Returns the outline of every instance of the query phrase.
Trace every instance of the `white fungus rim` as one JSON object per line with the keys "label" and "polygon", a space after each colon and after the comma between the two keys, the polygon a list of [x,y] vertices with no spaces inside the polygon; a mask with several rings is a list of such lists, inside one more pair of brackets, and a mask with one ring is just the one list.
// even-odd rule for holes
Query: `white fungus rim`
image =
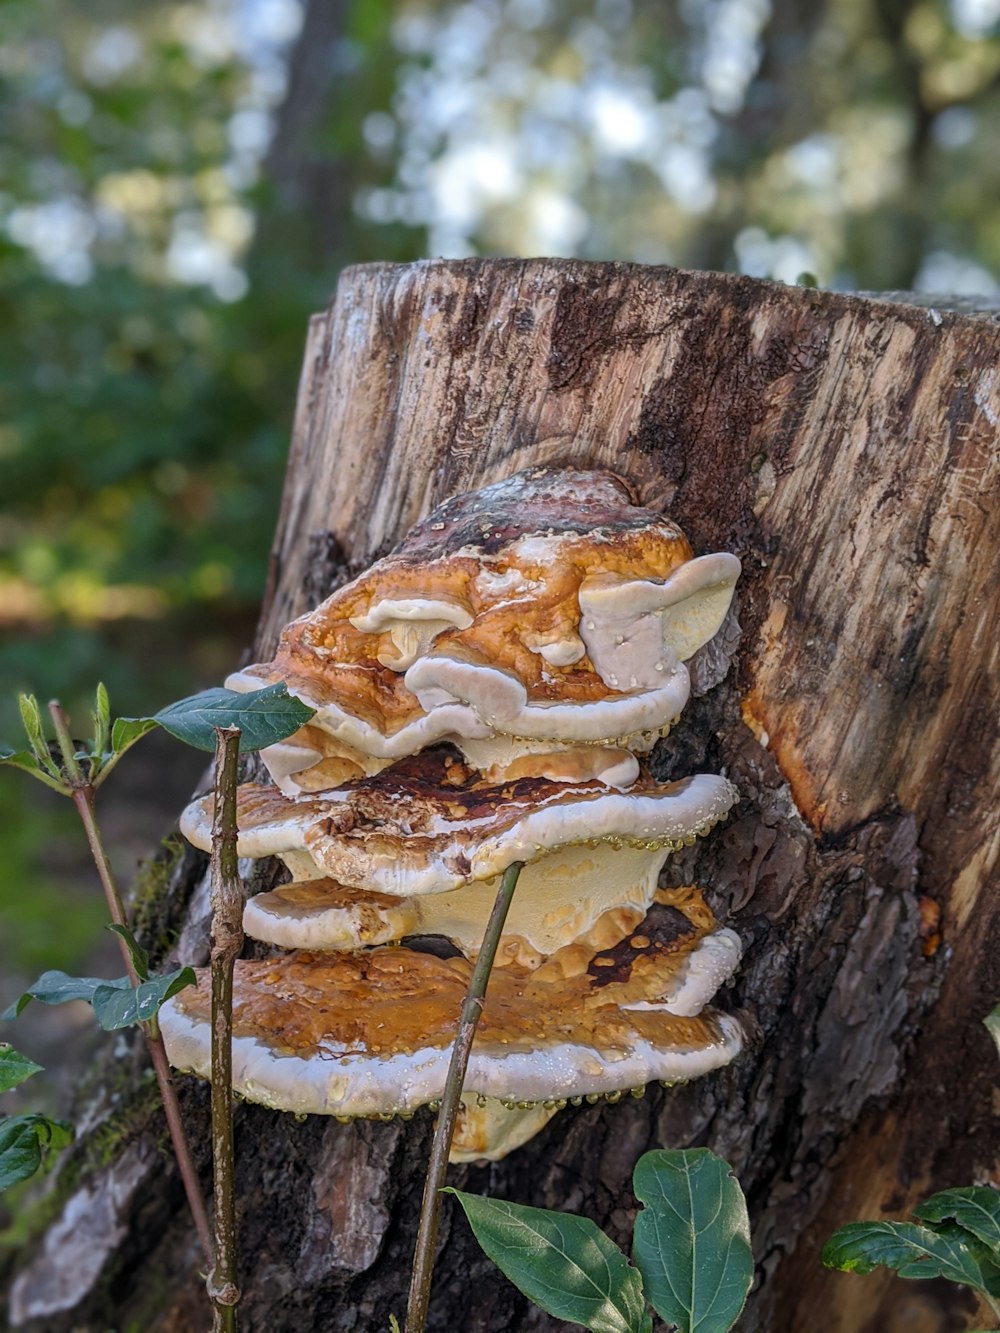
{"label": "white fungus rim", "polygon": [[[233,1040],[233,1088],[248,1100],[298,1114],[372,1116],[402,1114],[442,1098],[451,1054],[451,1044],[388,1057],[356,1052],[336,1057],[281,1055],[255,1037],[236,1036]],[[744,1047],[742,1027],[732,1015],[714,1014],[721,1040],[694,1050],[663,1049],[643,1037],[634,1042],[631,1051],[616,1058],[591,1046],[558,1042],[533,1050],[491,1055],[474,1044],[464,1085],[465,1094],[513,1102],[541,1102],[617,1092],[656,1081],[677,1082],[698,1077],[730,1063]],[[178,1070],[211,1078],[211,1024],[194,1020],[178,1008],[176,997],[160,1008],[160,1024],[170,1063]]]}

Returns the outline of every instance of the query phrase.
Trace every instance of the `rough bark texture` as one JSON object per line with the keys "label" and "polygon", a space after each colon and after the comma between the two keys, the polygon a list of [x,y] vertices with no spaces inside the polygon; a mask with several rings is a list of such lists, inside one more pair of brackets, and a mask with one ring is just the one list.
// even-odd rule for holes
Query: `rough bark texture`
{"label": "rough bark texture", "polygon": [[[754,1048],[727,1071],[678,1090],[561,1113],[538,1139],[499,1165],[453,1170],[455,1184],[525,1202],[586,1212],[626,1244],[634,1215],[630,1169],[648,1146],[707,1143],[734,1164],[750,1198],[759,1278],[740,1328],[778,1333],[881,1333],[973,1327],[974,1306],[954,1287],[825,1273],[817,1257],[823,1240],[840,1221],[900,1214],[931,1188],[996,1180],[995,1053],[980,1020],[1000,995],[996,877],[1000,776],[998,623],[1000,328],[993,320],[792,288],[723,275],[553,261],[471,261],[347,270],[332,308],[311,324],[288,479],[256,654],[269,653],[281,625],[380,554],[438,500],[538,461],[612,467],[680,522],[698,550],[731,549],[743,559],[738,621],[700,672],[706,688],[732,656],[727,679],[695,699],[655,759],[661,775],[724,768],[744,795],[729,824],[667,865],[671,882],[699,881],[746,941],[746,960],[730,998],[755,1032]],[[377,1330],[402,1311],[431,1117],[393,1124],[304,1122],[245,1105],[237,1127],[245,1330]],[[196,1329],[205,1325],[187,1224],[146,1108],[125,1125],[123,1156],[90,1175],[77,1164],[73,1194],[14,1283],[13,1314],[28,1329]],[[543,1330],[560,1325],[530,1308],[477,1251],[463,1222],[447,1211],[430,1324],[436,1330]],[[167,907],[146,908],[156,929],[182,926],[178,948],[186,962],[205,959],[207,897],[197,856],[174,867]],[[78,1246],[65,1216],[89,1190],[109,1217],[105,1240]],[[205,1089],[186,1088],[186,1111],[204,1125]],[[106,1090],[93,1118],[120,1116]],[[942,910],[943,944],[934,948],[934,904]]]}

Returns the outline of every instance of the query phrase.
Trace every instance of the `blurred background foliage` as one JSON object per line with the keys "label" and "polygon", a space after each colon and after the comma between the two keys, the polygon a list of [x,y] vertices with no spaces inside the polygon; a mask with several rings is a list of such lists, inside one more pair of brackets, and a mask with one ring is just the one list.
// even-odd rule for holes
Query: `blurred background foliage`
{"label": "blurred background foliage", "polygon": [[[107,681],[117,713],[142,713],[221,678],[251,638],[277,508],[306,318],[325,303],[344,263],[477,254],[547,254],[724,269],[842,288],[996,294],[1000,272],[1000,0],[381,0],[0,0],[0,630],[0,735],[15,740],[14,691],[27,687],[81,711],[99,677]],[[53,804],[2,773],[0,928],[10,966],[71,965],[82,931],[67,908],[55,933],[42,924],[76,899],[76,873],[60,862]],[[154,839],[192,780],[192,770],[153,746],[120,799],[148,790],[147,815],[122,807],[117,826],[133,850]]]}

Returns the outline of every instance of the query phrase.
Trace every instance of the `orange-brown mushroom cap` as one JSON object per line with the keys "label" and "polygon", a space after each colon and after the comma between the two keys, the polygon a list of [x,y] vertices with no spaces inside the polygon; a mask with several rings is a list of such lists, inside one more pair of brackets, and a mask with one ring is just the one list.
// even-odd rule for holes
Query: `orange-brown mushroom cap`
{"label": "orange-brown mushroom cap", "polygon": [[[497,784],[486,783],[447,748],[428,751],[332,792],[288,798],[268,786],[244,786],[238,792],[239,855],[280,855],[298,880],[334,880],[331,909],[293,911],[281,891],[246,909],[247,932],[285,947],[339,949],[361,943],[362,899],[349,912],[339,900],[341,886],[398,900],[398,908],[367,911],[366,921],[380,932],[369,942],[384,941],[415,932],[445,935],[471,957],[479,950],[502,872],[516,860],[525,863],[501,944],[500,961],[536,961],[593,930],[608,911],[645,914],[655,895],[659,871],[668,854],[704,834],[728,813],[737,793],[723,777],[705,774],[662,785],[645,778],[623,792],[596,781],[571,784],[533,777]],[[210,847],[214,800],[210,795],[191,805],[181,820],[182,831],[199,847]]]}
{"label": "orange-brown mushroom cap", "polygon": [[[317,871],[346,884],[404,896],[441,892],[496,875],[515,861],[533,862],[554,848],[602,843],[650,848],[677,848],[704,834],[729,812],[738,792],[724,777],[704,773],[662,785],[645,777],[624,792],[595,781],[570,784],[532,776],[501,784],[485,783],[446,747],[411,757],[371,777],[351,782],[334,791],[289,798],[270,785],[243,785],[237,794],[238,850],[241,856],[305,854],[312,857]],[[181,819],[182,832],[198,847],[210,848],[214,798],[210,795],[190,804]]]}
{"label": "orange-brown mushroom cap", "polygon": [[[486,742],[497,735],[550,742],[555,747],[641,736],[644,749],[683,708],[690,685],[681,661],[715,633],[728,607],[740,563],[728,553],[694,559],[686,538],[670,520],[634,504],[626,484],[608,473],[540,468],[448,501],[409,533],[395,551],[284,631],[274,660],[233,674],[227,683],[234,689],[251,689],[277,679],[317,711],[310,727],[327,732],[349,763],[361,762],[366,771],[444,739]],[[294,774],[310,768],[309,745],[292,738],[300,759],[282,750],[279,780],[286,791],[294,790]]]}
{"label": "orange-brown mushroom cap", "polygon": [[[234,1086],[249,1099],[296,1112],[354,1116],[405,1113],[442,1095],[456,1019],[472,965],[461,956],[446,959],[401,947],[339,954],[295,953],[259,962],[238,962],[234,990]],[[730,1061],[743,1045],[737,1020],[711,1011],[685,1017],[663,1008],[688,963],[709,935],[693,923],[681,899],[675,907],[656,907],[631,938],[593,957],[584,969],[575,953],[555,954],[539,968],[504,967],[492,976],[465,1083],[466,1093],[513,1103],[547,1101],[620,1091],[657,1079],[672,1081],[697,1076]],[[161,1012],[161,1027],[174,1066],[206,1075],[210,1064],[210,983],[204,972],[197,988],[180,992]]]}

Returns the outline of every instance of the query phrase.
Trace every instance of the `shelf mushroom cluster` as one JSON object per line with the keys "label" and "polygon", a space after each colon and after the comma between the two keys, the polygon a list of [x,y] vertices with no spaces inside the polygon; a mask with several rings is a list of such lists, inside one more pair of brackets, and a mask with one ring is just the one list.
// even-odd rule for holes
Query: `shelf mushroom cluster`
{"label": "shelf mushroom cluster", "polygon": [[[230,676],[229,688],[245,691],[279,680],[316,712],[306,727],[261,753],[273,782],[239,789],[239,855],[282,858],[292,882],[248,900],[246,933],[275,947],[274,957],[236,964],[233,1083],[249,1099],[298,1113],[391,1118],[441,1098],[459,1008],[504,869],[524,861],[470,1061],[454,1158],[500,1157],[529,1138],[566,1102],[638,1093],[647,1082],[685,1080],[728,1063],[743,1045],[738,1021],[706,1006],[740,961],[739,938],[716,924],[698,889],[658,890],[658,874],[668,854],[704,835],[732,808],[737,792],[724,777],[703,773],[664,785],[651,779],[642,759],[681,711],[690,693],[686,660],[717,631],[728,609],[740,563],[726,553],[697,557],[673,522],[636,505],[624,482],[608,473],[535,468],[441,505],[390,554],[284,631],[274,659]],[[173,1065],[208,1076],[210,997],[205,976],[161,1011],[161,1026]],[[210,847],[213,799],[206,796],[187,809],[181,827],[195,846]]]}

